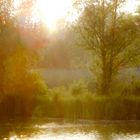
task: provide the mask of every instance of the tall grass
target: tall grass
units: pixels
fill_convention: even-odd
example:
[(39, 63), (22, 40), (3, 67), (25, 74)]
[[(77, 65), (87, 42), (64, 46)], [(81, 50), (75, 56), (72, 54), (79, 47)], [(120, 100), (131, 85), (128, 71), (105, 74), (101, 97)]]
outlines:
[(103, 120), (133, 120), (140, 119), (140, 110), (139, 112), (140, 106), (140, 96), (132, 94), (132, 92), (126, 96), (124, 95), (126, 94), (112, 94), (108, 96), (100, 96), (94, 93), (91, 93), (87, 88), (87, 84), (83, 82), (79, 81), (81, 82), (76, 82), (66, 87), (66, 86), (59, 87), (53, 88), (48, 90), (46, 94), (40, 98), (36, 109), (34, 112), (34, 115), (42, 117), (48, 117), (50, 118), (55, 117), (59, 118), (76, 119), (84, 119)]

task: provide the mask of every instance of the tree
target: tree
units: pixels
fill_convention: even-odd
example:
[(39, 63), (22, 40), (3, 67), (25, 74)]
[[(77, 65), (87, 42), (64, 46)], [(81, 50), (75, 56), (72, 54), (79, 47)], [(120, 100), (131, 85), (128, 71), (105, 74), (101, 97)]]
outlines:
[[(13, 1), (11, 0), (1, 0), (0, 3), (0, 117), (4, 116), (14, 117), (19, 115), (22, 117), (30, 116), (32, 112), (32, 107), (36, 92), (41, 89), (41, 84), (37, 81), (41, 81), (39, 76), (37, 77), (35, 73), (34, 74), (33, 69), (37, 60), (36, 55), (38, 53), (38, 49), (37, 48), (39, 46), (40, 49), (44, 44), (41, 42), (45, 41), (40, 37), (41, 31), (40, 33), (40, 28), (35, 28), (35, 26), (31, 25), (26, 26), (22, 27), (16, 19), (15, 12), (13, 6)], [(23, 32), (22, 28), (25, 30)], [(38, 46), (36, 48), (36, 43)], [(28, 34), (27, 32), (28, 29)]]
[(80, 3), (84, 9), (81, 15), (78, 20), (78, 22), (76, 26), (77, 27), (77, 31), (82, 38), (83, 39), (79, 41), (82, 42), (82, 45), (91, 51), (95, 59), (94, 60), (94, 67), (92, 68), (93, 72), (98, 67), (98, 71), (100, 87), (100, 92), (105, 95), (111, 92), (111, 89), (113, 80), (120, 69), (121, 68), (127, 66), (131, 62), (136, 62), (137, 57), (139, 54), (139, 47), (137, 42), (140, 34), (139, 33), (138, 27), (134, 16), (130, 14), (124, 13), (120, 11), (120, 8), (124, 1), (122, 0), (114, 0), (110, 1), (106, 0), (91, 0), (84, 2)]
[(11, 45), (10, 39), (12, 42), (15, 30), (14, 26), (13, 19), (11, 12), (13, 9), (13, 7), (11, 3), (13, 1), (9, 0), (1, 0), (0, 3), (0, 94), (1, 92), (0, 96), (2, 96), (2, 94), (4, 91), (3, 85), (5, 69), (4, 67), (5, 63), (5, 60), (7, 57), (6, 53), (7, 55), (8, 50), (11, 50), (10, 43)]

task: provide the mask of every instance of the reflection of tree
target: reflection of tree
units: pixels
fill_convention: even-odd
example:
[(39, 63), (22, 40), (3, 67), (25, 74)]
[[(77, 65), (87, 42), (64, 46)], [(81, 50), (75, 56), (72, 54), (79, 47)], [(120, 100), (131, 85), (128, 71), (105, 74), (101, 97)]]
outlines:
[(31, 136), (30, 135), (35, 133), (39, 130), (36, 128), (31, 124), (29, 123), (31, 122), (25, 122), (27, 121), (20, 122), (20, 120), (15, 120), (17, 121), (12, 121), (7, 124), (3, 122), (1, 122), (0, 131), (0, 139), (4, 139), (5, 138), (10, 139), (10, 137), (16, 136), (16, 138), (21, 138), (22, 140), (25, 136), (27, 139), (27, 136)]

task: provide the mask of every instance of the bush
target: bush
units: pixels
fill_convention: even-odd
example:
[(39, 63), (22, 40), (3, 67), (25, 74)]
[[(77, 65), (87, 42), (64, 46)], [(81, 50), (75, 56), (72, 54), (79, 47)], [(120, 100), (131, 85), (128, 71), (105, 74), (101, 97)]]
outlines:
[(9, 119), (16, 118), (30, 118), (36, 106), (38, 101), (39, 101), (41, 96), (46, 93), (46, 86), (42, 80), (40, 79), (42, 79), (39, 75), (38, 73), (32, 72), (28, 72), (20, 81), (13, 79), (13, 81), (15, 80), (15, 84), (14, 82), (10, 84), (7, 85), (7, 89), (5, 90), (5, 94), (2, 96), (0, 104), (0, 117), (7, 118), (11, 118)]
[(43, 96), (41, 96), (41, 99), (38, 107), (41, 112), (41, 116), (44, 117), (55, 118), (76, 119), (84, 119), (103, 120), (129, 120), (140, 119), (140, 115), (139, 111), (140, 105), (140, 97), (131, 94), (127, 96), (113, 94), (109, 96), (100, 96), (92, 93), (88, 91), (86, 84), (86, 83), (79, 81), (80, 82), (75, 82), (70, 85), (67, 87), (58, 87), (47, 90), (49, 91)]

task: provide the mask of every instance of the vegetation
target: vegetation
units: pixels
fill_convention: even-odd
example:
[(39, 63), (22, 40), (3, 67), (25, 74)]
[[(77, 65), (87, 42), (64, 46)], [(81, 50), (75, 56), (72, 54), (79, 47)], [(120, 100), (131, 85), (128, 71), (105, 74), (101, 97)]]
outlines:
[(82, 39), (83, 44), (85, 48), (90, 50), (93, 54), (93, 63), (92, 71), (98, 75), (98, 81), (97, 81), (100, 86), (100, 93), (105, 95), (110, 93), (112, 88), (112, 83), (115, 77), (118, 73), (120, 69), (130, 65), (130, 63), (139, 63), (139, 53), (140, 55), (139, 48), (139, 35), (140, 37), (139, 30), (139, 22), (136, 20), (138, 16), (134, 16), (130, 14), (120, 12), (120, 8), (123, 3), (123, 1), (119, 0), (114, 0), (110, 1), (106, 0), (100, 0), (98, 1), (94, 0), (90, 1), (90, 0), (85, 2), (81, 2), (80, 5), (84, 5), (84, 9), (82, 14), (80, 18), (78, 20), (78, 24), (76, 25), (77, 31), (80, 35)]
[[(0, 83), (0, 118), (7, 119), (13, 119), (18, 118), (22, 119), (38, 117), (54, 118), (75, 119), (112, 120), (129, 120), (140, 119), (140, 115), (139, 111), (140, 105), (140, 76), (135, 74), (129, 79), (125, 78), (126, 68), (137, 69), (139, 74), (140, 50), (140, 18), (139, 20), (140, 14), (135, 15), (119, 12), (122, 0), (114, 0), (110, 1), (106, 0), (97, 0), (82, 2), (83, 8), (84, 9), (80, 16), (77, 20), (75, 25), (77, 33), (65, 29), (64, 32), (49, 38), (44, 31), (45, 29), (41, 21), (34, 23), (32, 18), (32, 8), (28, 8), (28, 6), (33, 5), (32, 1), (23, 2), (20, 10), (16, 13), (12, 12), (14, 8), (11, 0), (4, 0), (0, 2)], [(51, 84), (46, 84), (46, 81), (42, 79), (40, 68), (48, 68), (47, 72), (52, 72), (53, 77), (50, 78), (52, 82)], [(80, 42), (85, 48), (89, 50), (89, 53), (85, 53), (84, 49), (76, 48), (78, 42)], [(46, 56), (44, 61), (40, 62), (43, 57), (44, 51)], [(88, 72), (89, 65), (91, 68), (92, 74)], [(43, 46), (49, 47), (44, 50)], [(62, 71), (59, 74), (58, 70)], [(46, 76), (49, 78), (50, 74)], [(77, 76), (74, 75), (74, 71)], [(69, 78), (65, 75), (69, 75)]]
[[(35, 117), (57, 118), (66, 119), (71, 119), (73, 120), (78, 119), (82, 119), (103, 120), (133, 120), (140, 119), (139, 106), (140, 108), (140, 100), (139, 96), (135, 94), (138, 89), (137, 85), (134, 85), (128, 88), (134, 89), (130, 93), (123, 91), (122, 94), (118, 95), (117, 93), (109, 96), (105, 96), (91, 93), (87, 88), (87, 84), (83, 81), (79, 81), (72, 84), (67, 87), (58, 87), (50, 89), (48, 89), (46, 93), (38, 99), (37, 104), (37, 108), (36, 108), (34, 113)], [(126, 88), (125, 88), (125, 90), (130, 90)]]
[[(37, 73), (35, 73), (33, 69), (38, 59), (38, 52), (31, 46), (35, 44), (32, 44), (26, 40), (26, 39), (30, 37), (30, 32), (35, 30), (34, 29), (32, 25), (30, 31), (29, 32), (28, 28), (24, 28), (24, 32), (22, 29), (21, 31), (21, 25), (17, 24), (14, 18), (14, 15), (10, 14), (12, 13), (13, 6), (11, 1), (1, 1), (0, 6), (1, 11), (0, 14), (0, 57), (1, 61), (0, 70), (0, 117), (5, 118), (21, 117), (23, 118), (31, 116), (33, 107), (33, 103), (35, 99), (36, 92), (40, 93), (42, 89), (42, 87), (40, 91), (40, 78)], [(35, 42), (37, 42), (35, 38), (30, 38)], [(24, 34), (26, 33), (28, 29), (28, 34)], [(34, 37), (36, 35), (38, 34), (34, 34)], [(40, 40), (41, 42), (41, 37)]]

